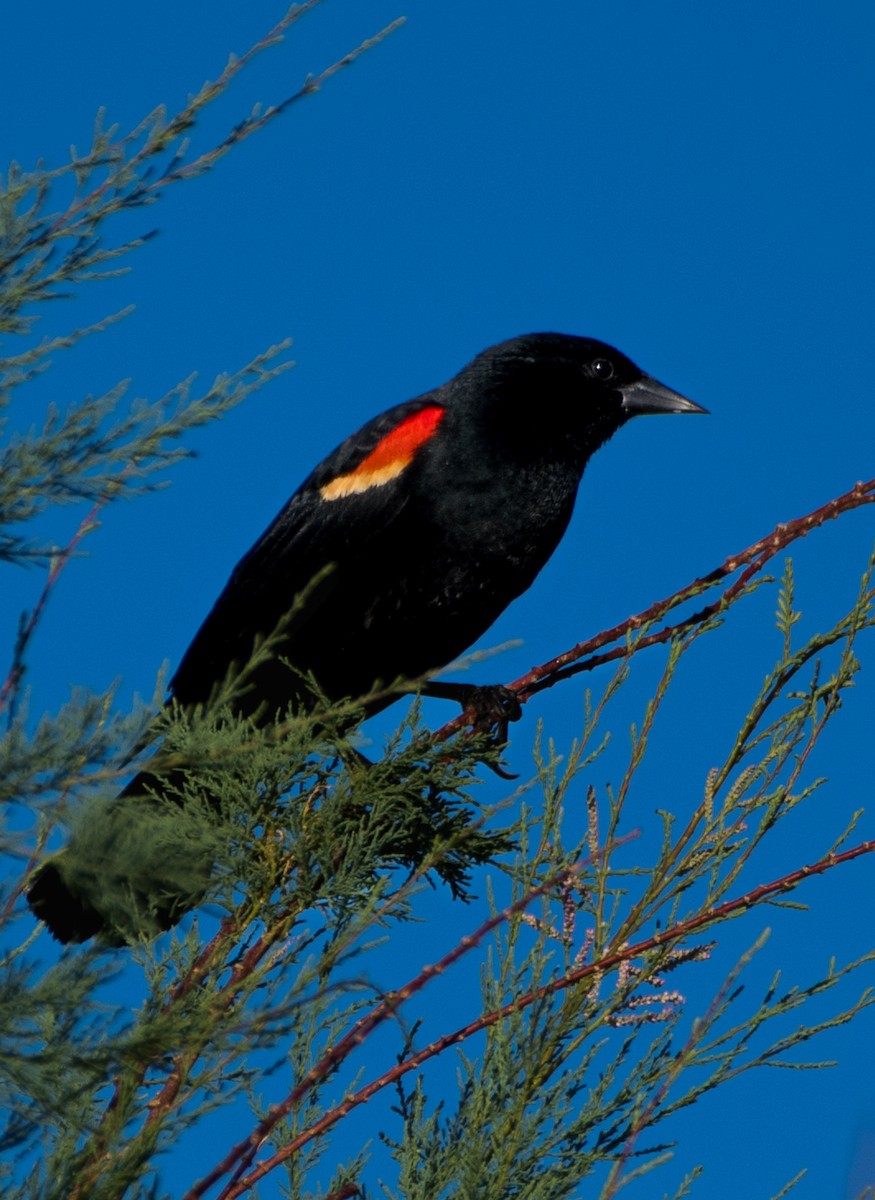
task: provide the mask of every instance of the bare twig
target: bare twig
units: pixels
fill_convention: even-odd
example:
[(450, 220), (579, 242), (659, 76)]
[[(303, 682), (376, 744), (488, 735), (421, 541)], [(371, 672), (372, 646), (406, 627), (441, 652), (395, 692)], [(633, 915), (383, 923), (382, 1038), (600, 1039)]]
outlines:
[[(654, 603), (641, 612), (573, 647), (545, 663), (532, 668), (522, 676), (506, 685), (524, 703), (535, 694), (579, 673), (628, 656), (650, 646), (670, 641), (678, 633), (711, 619), (731, 604), (775, 555), (816, 528), (848, 511), (875, 502), (875, 479), (857, 484), (847, 492), (808, 514), (779, 525), (770, 533), (739, 553), (729, 556), (721, 565), (668, 597)], [(655, 624), (677, 607), (708, 590), (743, 567), (742, 573), (722, 594), (719, 599), (681, 621), (638, 639), (630, 649), (627, 639), (637, 630)], [(477, 714), (468, 711), (442, 726), (433, 736), (443, 741), (471, 724)], [(603, 653), (594, 653), (607, 646), (614, 646)]]
[[(355, 1108), (369, 1101), (375, 1094), (434, 1057), (546, 997), (571, 987), (595, 975), (600, 975), (663, 946), (670, 946), (691, 934), (701, 932), (737, 913), (793, 890), (806, 879), (875, 851), (875, 839), (838, 854), (830, 853), (811, 864), (711, 909), (707, 910), (637, 943), (604, 955), (597, 961), (575, 969), (500, 1008), (485, 1014), (462, 1028), (435, 1041), (421, 1051), (405, 1059), (375, 1080), (357, 1091), (232, 1185), (227, 1186), (220, 1195), (220, 1200), (235, 1200), (253, 1187), (264, 1177), (314, 1139), (322, 1136)], [(196, 1188), (187, 1193), (184, 1200), (197, 1200), (204, 1192)]]
[[(551, 874), (547, 880), (526, 892), (523, 896), (485, 921), (475, 932), (462, 938), (455, 947), (434, 964), (425, 967), (405, 985), (386, 994), (381, 1002), (355, 1023), (349, 1031), (307, 1074), (280, 1103), (272, 1106), (268, 1113), (248, 1137), (234, 1146), (220, 1163), (186, 1193), (183, 1200), (199, 1200), (208, 1189), (233, 1170), (233, 1177), (220, 1194), (219, 1200), (227, 1200), (239, 1194), (237, 1187), (256, 1154), (276, 1126), (308, 1092), (336, 1069), (380, 1025), (393, 1016), (399, 1007), (478, 945), (490, 932), (570, 877), (578, 874), (589, 863), (588, 859)], [(629, 834), (622, 842), (630, 841), (636, 834)]]
[[(281, 20), (241, 56), (232, 56), (216, 81), (206, 84), (184, 109), (170, 119), (154, 140), (150, 137), (127, 161), (123, 158), (125, 150), (155, 118), (155, 114), (143, 121), (134, 131), (101, 151), (101, 162), (120, 162), (119, 170), (130, 173), (191, 128), (200, 109), (227, 89), (235, 77), (260, 52), (280, 42), (291, 25), (322, 0), (306, 0), (300, 4), (293, 4)], [(185, 165), (177, 165), (184, 150), (177, 151), (169, 168), (156, 178), (142, 182), (136, 189), (137, 202), (141, 203), (153, 198), (169, 183), (199, 175), (210, 169), (230, 148), (264, 127), (305, 97), (315, 94), (332, 77), (382, 41), (404, 23), (404, 18), (398, 18), (316, 75), (308, 77), (299, 89), (277, 104), (238, 123), (216, 146)], [(7, 267), (30, 251), (60, 235), (66, 236), (76, 231), (78, 214), (88, 214), (95, 204), (118, 187), (118, 171), (111, 170), (102, 182), (85, 195), (80, 197), (9, 257)], [(112, 197), (112, 208), (124, 207), (123, 197)], [(55, 174), (70, 170), (78, 164), (74, 163)]]
[[(211, 168), (230, 148), (264, 127), (299, 101), (318, 92), (327, 81), (341, 70), (351, 65), (363, 54), (377, 45), (406, 22), (404, 17), (396, 19), (317, 75), (309, 77), (298, 90), (276, 105), (271, 106), (259, 115), (248, 118), (234, 127), (224, 140), (212, 149), (186, 165), (167, 172), (147, 187), (147, 191), (154, 192), (169, 183), (182, 178), (191, 178)], [(214, 87), (222, 91), (227, 84), (225, 77), (231, 69), (235, 74), (244, 59), (229, 65)], [(264, 41), (250, 51), (250, 55), (277, 38), (273, 30)], [(312, 0), (308, 7), (319, 0)]]
[(638, 1139), (670, 1092), (672, 1086), (683, 1069), (683, 1065), (705, 1038), (716, 1017), (749, 961), (752, 951), (748, 952), (733, 968), (713, 998), (704, 1017), (693, 1022), (692, 1028), (686, 1042), (678, 1054), (674, 1056), (673, 1064), (658, 1088), (654, 1090), (647, 1103), (632, 1119), (632, 1124), (618, 1157), (613, 1164), (598, 1200), (612, 1200), (623, 1186), (622, 1172), (633, 1153)]

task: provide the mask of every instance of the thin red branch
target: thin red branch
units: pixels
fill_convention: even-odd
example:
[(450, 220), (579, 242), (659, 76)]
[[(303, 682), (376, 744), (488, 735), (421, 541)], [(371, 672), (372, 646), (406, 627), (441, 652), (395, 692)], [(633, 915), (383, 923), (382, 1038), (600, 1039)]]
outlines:
[[(237, 998), (241, 985), (262, 961), (267, 953), (286, 933), (289, 921), (296, 915), (297, 905), (293, 895), (285, 908), (282, 917), (264, 931), (236, 961), (227, 980), (218, 990), (215, 998), (217, 1012), (228, 1010)], [(166, 1015), (179, 998), (187, 994), (200, 983), (236, 934), (249, 924), (229, 915), (183, 977), (172, 989), (162, 1010)], [(197, 1060), (200, 1050), (196, 1048), (178, 1053), (173, 1060), (170, 1072), (157, 1093), (148, 1104), (147, 1128), (165, 1117), (179, 1096), (183, 1081)], [(112, 1096), (101, 1118), (99, 1129), (116, 1108), (123, 1092), (142, 1084), (147, 1067), (144, 1063), (138, 1070), (136, 1079), (120, 1076), (116, 1079)], [(414, 889), (420, 876), (416, 873), (385, 903), (386, 912), (406, 891)], [(90, 1160), (96, 1164), (103, 1154), (102, 1135), (97, 1131)], [(82, 1184), (71, 1196), (71, 1200), (77, 1200), (86, 1185), (90, 1186), (91, 1176), (83, 1174)], [(376, 909), (370, 923), (378, 923), (384, 914), (382, 909)], [(340, 950), (342, 943), (341, 938), (334, 943), (335, 954)], [(354, 936), (361, 937), (362, 929)]]
[[(228, 1010), (237, 998), (241, 982), (248, 978), (268, 952), (287, 933), (287, 923), (296, 907), (292, 901), (283, 917), (258, 937), (234, 965), (228, 980), (216, 994), (216, 1012)], [(164, 1008), (165, 1013), (182, 996), (188, 993), (206, 973), (239, 929), (237, 919), (229, 916), (224, 919), (220, 928), (205, 948), (182, 981), (173, 989)], [(158, 1093), (150, 1102), (146, 1128), (165, 1117), (178, 1095), (184, 1078), (198, 1058), (200, 1047), (176, 1055), (170, 1073)]]
[(649, 1124), (652, 1118), (668, 1095), (681, 1070), (685, 1060), (705, 1037), (734, 986), (745, 965), (747, 959), (743, 958), (731, 971), (713, 998), (704, 1017), (693, 1022), (691, 1031), (681, 1051), (675, 1056), (672, 1068), (653, 1093), (644, 1109), (634, 1116), (629, 1133), (620, 1151), (619, 1157), (613, 1164), (599, 1200), (611, 1200), (623, 1186), (622, 1173), (624, 1167), (632, 1155), (640, 1134)]
[[(132, 1088), (142, 1085), (147, 1066), (143, 1063), (138, 1069), (136, 1079), (132, 1081), (130, 1075), (119, 1074), (116, 1078), (112, 1093), (101, 1115), (100, 1121), (93, 1135), (92, 1167), (82, 1170), (80, 1178), (70, 1195), (69, 1200), (78, 1200), (87, 1193), (93, 1183), (106, 1147), (106, 1140), (102, 1131), (106, 1123), (117, 1110), (123, 1095)], [(194, 962), (186, 973), (171, 990), (162, 1010), (164, 1014), (169, 1012), (172, 1005), (198, 985), (237, 930), (237, 923), (233, 917), (226, 917), (222, 922), (218, 931), (202, 949)], [(159, 1092), (159, 1097), (150, 1102), (146, 1125), (152, 1124), (156, 1114), (156, 1106), (163, 1097)], [(178, 1062), (170, 1079), (175, 1077), (178, 1088)]]
[[(857, 484), (847, 492), (805, 515), (778, 526), (771, 532), (739, 553), (731, 555), (718, 567), (669, 596), (654, 603), (641, 612), (573, 647), (545, 663), (535, 667), (507, 685), (523, 704), (533, 695), (573, 675), (628, 656), (630, 652), (626, 639), (637, 630), (662, 620), (669, 612), (734, 574), (742, 567), (746, 568), (718, 599), (680, 622), (647, 635), (636, 642), (633, 652), (668, 641), (678, 633), (709, 620), (730, 604), (775, 555), (816, 528), (846, 512), (875, 502), (875, 479)], [(439, 728), (434, 736), (443, 741), (469, 725), (477, 714), (466, 712)], [(607, 645), (613, 648), (601, 654), (595, 653)]]
[[(249, 1136), (232, 1147), (224, 1159), (186, 1193), (183, 1200), (199, 1200), (210, 1187), (233, 1170), (235, 1174), (220, 1195), (219, 1200), (238, 1194), (234, 1189), (256, 1154), (276, 1126), (310, 1090), (332, 1073), (380, 1025), (392, 1017), (401, 1005), (479, 944), (493, 930), (571, 876), (577, 875), (591, 860), (586, 859), (554, 874), (511, 904), (485, 921), (475, 932), (462, 938), (457, 945), (436, 963), (425, 967), (405, 985), (386, 994), (381, 1002), (356, 1022), (345, 1036), (339, 1040), (291, 1091), (283, 1101), (273, 1106)], [(638, 835), (632, 833), (612, 845), (611, 850)]]
[[(262, 961), (267, 953), (286, 934), (290, 921), (297, 915), (299, 907), (293, 895), (284, 909), (282, 917), (264, 931), (235, 963), (227, 981), (218, 991), (216, 997), (216, 1012), (229, 1009), (237, 998), (241, 985)], [(203, 977), (230, 940), (247, 923), (230, 916), (225, 918), (218, 932), (204, 949), (186, 975), (173, 989), (163, 1009), (166, 1014), (179, 997), (188, 993)], [(171, 1071), (157, 1095), (150, 1101), (147, 1127), (166, 1115), (179, 1093), (183, 1075), (191, 1068), (198, 1056), (199, 1049), (178, 1054), (174, 1059)], [(413, 875), (385, 906), (388, 910), (406, 891), (415, 888), (419, 875)], [(378, 909), (371, 919), (378, 922), (383, 913)], [(342, 944), (338, 939), (334, 947), (336, 953)], [(120, 1079), (116, 1085), (116, 1092), (121, 1084)]]
[[(340, 1120), (349, 1110), (424, 1061), (547, 995), (575, 984), (597, 970), (601, 972), (666, 943), (674, 942), (725, 917), (738, 909), (761, 902), (776, 892), (791, 890), (804, 878), (872, 850), (872, 843), (841, 854), (828, 856), (814, 865), (782, 878), (651, 938), (577, 970), (513, 1004), (482, 1017), (415, 1055), (354, 1095), (249, 1175), (244, 1174), (276, 1125), (310, 1089), (332, 1072), (378, 1025), (390, 1017), (400, 1005), (469, 948), (475, 946), (494, 924), (507, 918), (511, 910), (505, 910), (434, 967), (428, 968), (403, 988), (389, 994), (334, 1047), (244, 1141), (231, 1149), (225, 1159), (187, 1194), (186, 1200), (196, 1200), (210, 1187), (233, 1170), (233, 1176), (222, 1192), (219, 1200), (232, 1200), (280, 1161)], [(523, 700), (575, 672), (630, 653), (625, 639), (635, 630), (660, 620), (671, 610), (744, 568), (717, 601), (676, 625), (658, 631), (636, 642), (635, 649), (667, 640), (679, 631), (702, 623), (731, 603), (778, 552), (813, 529), (849, 510), (875, 501), (875, 480), (870, 480), (806, 515), (780, 526), (745, 550), (726, 559), (718, 568), (649, 608), (533, 670), (510, 685)], [(437, 732), (443, 738), (464, 725), (464, 715)], [(618, 641), (623, 643), (596, 657), (592, 652)]]
[[(253, 1187), (265, 1176), (295, 1154), (306, 1144), (323, 1135), (355, 1108), (367, 1102), (379, 1091), (443, 1052), (539, 1001), (596, 975), (601, 975), (661, 947), (671, 945), (694, 933), (699, 933), (739, 912), (791, 891), (809, 877), (820, 874), (875, 851), (875, 840), (870, 840), (838, 854), (830, 853), (816, 862), (688, 919), (637, 943), (605, 955), (597, 961), (573, 970), (528, 994), (480, 1017), (462, 1028), (435, 1041), (416, 1054), (410, 1056), (352, 1095), (244, 1176), (223, 1190), (219, 1200), (235, 1200)], [(202, 1195), (202, 1191), (192, 1190), (183, 1200), (194, 1200)]]

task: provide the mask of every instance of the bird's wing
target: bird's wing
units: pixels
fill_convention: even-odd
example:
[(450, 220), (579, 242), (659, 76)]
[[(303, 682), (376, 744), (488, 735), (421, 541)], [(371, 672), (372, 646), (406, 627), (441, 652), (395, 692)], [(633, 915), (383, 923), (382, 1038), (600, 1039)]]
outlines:
[(342, 586), (375, 543), (402, 518), (407, 499), (401, 478), (420, 447), (432, 437), (444, 415), (443, 407), (431, 393), (386, 411), (362, 427), (317, 466), (239, 563), (182, 659), (170, 686), (172, 694), (185, 705), (204, 701), (232, 664), (248, 661), (256, 636), (271, 633), (303, 593), (306, 599), (285, 628), (289, 641), (306, 636), (306, 625), (324, 602)]

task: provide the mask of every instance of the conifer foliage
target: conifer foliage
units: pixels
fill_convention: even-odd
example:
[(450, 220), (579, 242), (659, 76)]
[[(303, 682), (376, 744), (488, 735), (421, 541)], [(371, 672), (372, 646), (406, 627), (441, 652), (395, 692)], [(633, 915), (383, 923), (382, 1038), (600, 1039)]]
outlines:
[[(174, 116), (158, 109), (128, 134), (96, 124), (92, 147), (60, 169), (10, 170), (0, 200), (0, 402), (11, 414), (0, 458), (0, 568), (32, 567), (35, 595), (8, 650), (0, 697), (0, 791), (4, 804), (0, 985), (0, 1179), (7, 1198), (232, 1197), (281, 1194), (331, 1199), (380, 1194), (399, 1200), (614, 1197), (634, 1174), (649, 1171), (663, 1194), (672, 1115), (752, 1068), (803, 1063), (801, 1047), (820, 1031), (851, 1021), (873, 998), (860, 984), (847, 1001), (847, 977), (872, 964), (872, 953), (844, 965), (812, 959), (811, 979), (794, 987), (775, 981), (758, 1001), (742, 992), (743, 977), (764, 936), (739, 960), (721, 958), (720, 927), (875, 849), (854, 839), (854, 813), (825, 832), (821, 855), (772, 879), (761, 877), (759, 852), (819, 787), (818, 744), (855, 683), (858, 640), (875, 624), (871, 561), (825, 632), (798, 638), (797, 586), (789, 558), (766, 574), (796, 539), (875, 500), (875, 479), (772, 531), (680, 591), (509, 684), (523, 704), (548, 688), (592, 685), (576, 741), (556, 746), (528, 709), (522, 735), (536, 730), (530, 778), (483, 789), (490, 765), (502, 771), (500, 749), (459, 720), (429, 729), (415, 701), (371, 765), (362, 762), (352, 718), (364, 697), (261, 727), (231, 715), (231, 701), (255, 664), (275, 650), (270, 636), (196, 714), (162, 707), (159, 679), (153, 705), (122, 712), (113, 695), (76, 689), (58, 712), (35, 721), (39, 681), (26, 673), (48, 599), (62, 606), (64, 573), (83, 569), (81, 549), (99, 554), (98, 518), (110, 504), (148, 492), (189, 452), (193, 434), (289, 367), (285, 343), (204, 388), (187, 379), (158, 401), (128, 403), (126, 386), (16, 424), (17, 401), (44, 370), (63, 371), (63, 353), (82, 339), (99, 337), (127, 311), (45, 341), (34, 324), (44, 304), (114, 273), (150, 236), (113, 241), (114, 218), (151, 206), (167, 188), (204, 173), (392, 31), (392, 25), (198, 155), (187, 146), (204, 108), (228, 91), (255, 54), (278, 45), (316, 0), (299, 5)], [(679, 669), (766, 588), (776, 596), (775, 658), (695, 801), (665, 795), (656, 843), (638, 835), (630, 798), (658, 748), (659, 722)], [(56, 949), (23, 904), (29, 877), (50, 852), (73, 837), (79, 871), (96, 877), (128, 946)], [(610, 789), (596, 770), (622, 695), (638, 710), (624, 767)], [(185, 781), (148, 804), (112, 799), (146, 755), (152, 771)], [(186, 887), (201, 909), (168, 934), (150, 922), (156, 882), (174, 896)], [(427, 898), (431, 888), (465, 920), (463, 936), (449, 935)], [(717, 961), (720, 979), (704, 1008), (684, 998)], [(654, 689), (643, 696), (636, 670), (646, 653), (662, 663)], [(58, 513), (71, 504), (82, 517), (72, 537), (57, 545)], [(167, 1190), (165, 1167), (183, 1150), (187, 1184)], [(454, 991), (443, 1024), (424, 999)], [(671, 1185), (677, 1198), (695, 1193), (695, 1172)], [(380, 1155), (379, 1185), (368, 1167)]]

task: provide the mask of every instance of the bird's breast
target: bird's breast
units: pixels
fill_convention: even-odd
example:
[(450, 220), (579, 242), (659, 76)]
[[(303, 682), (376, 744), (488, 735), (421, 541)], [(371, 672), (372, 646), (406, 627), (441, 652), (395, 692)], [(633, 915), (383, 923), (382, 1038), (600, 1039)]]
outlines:
[(447, 462), (442, 470), (424, 471), (410, 515), (421, 522), (423, 532), (428, 531), (430, 544), (448, 547), (450, 557), (461, 563), (512, 564), (517, 568), (529, 563), (539, 570), (555, 548), (569, 522), (573, 510), (580, 474), (565, 463), (499, 464), (495, 470), (482, 469), (462, 471)]

